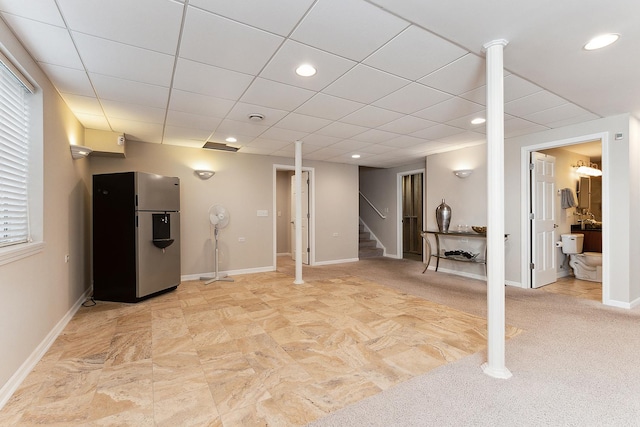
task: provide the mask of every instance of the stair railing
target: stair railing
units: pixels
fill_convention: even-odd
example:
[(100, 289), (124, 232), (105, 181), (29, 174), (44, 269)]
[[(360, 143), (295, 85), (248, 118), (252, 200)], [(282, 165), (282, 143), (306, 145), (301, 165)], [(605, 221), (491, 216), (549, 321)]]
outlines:
[(373, 209), (382, 219), (386, 219), (386, 216), (382, 214), (382, 212), (374, 206), (372, 202), (361, 192), (359, 190), (359, 194)]

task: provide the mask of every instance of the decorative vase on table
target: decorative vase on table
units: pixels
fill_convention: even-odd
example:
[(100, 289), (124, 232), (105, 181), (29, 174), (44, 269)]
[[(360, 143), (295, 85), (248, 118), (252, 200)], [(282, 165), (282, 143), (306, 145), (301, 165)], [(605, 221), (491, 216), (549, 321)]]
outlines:
[(436, 208), (436, 219), (439, 231), (444, 233), (448, 232), (449, 227), (451, 219), (451, 210), (450, 206), (445, 203), (445, 199), (442, 199), (442, 203)]

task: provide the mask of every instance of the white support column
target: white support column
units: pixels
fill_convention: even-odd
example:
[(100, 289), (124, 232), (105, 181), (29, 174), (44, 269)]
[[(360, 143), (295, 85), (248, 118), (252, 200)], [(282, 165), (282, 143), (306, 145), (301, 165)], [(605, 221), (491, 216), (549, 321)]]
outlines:
[(302, 273), (302, 201), (301, 193), (302, 189), (302, 141), (295, 141), (295, 224), (295, 243), (296, 247), (294, 248), (296, 256), (295, 261), (295, 277), (294, 284), (303, 284)]
[(504, 218), (504, 106), (503, 51), (508, 42), (502, 39), (489, 42), (483, 46), (486, 51), (487, 97), (487, 173), (488, 177), (487, 244), (487, 309), (488, 337), (487, 362), (482, 365), (483, 372), (492, 377), (506, 379), (513, 375), (505, 366), (505, 287)]

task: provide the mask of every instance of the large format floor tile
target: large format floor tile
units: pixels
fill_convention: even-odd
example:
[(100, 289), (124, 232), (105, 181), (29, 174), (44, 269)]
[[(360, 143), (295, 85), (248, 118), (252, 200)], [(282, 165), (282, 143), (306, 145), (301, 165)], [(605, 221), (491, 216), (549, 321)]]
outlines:
[[(231, 282), (216, 282), (206, 286), (200, 281), (185, 282), (175, 291), (135, 304), (99, 302), (94, 307), (84, 307), (77, 313), (51, 348), (0, 413), (0, 425), (65, 425), (198, 426), (303, 425), (336, 410), (440, 366), (484, 349), (486, 344), (486, 323), (484, 319), (352, 276), (312, 281), (294, 286), (291, 276), (274, 272), (238, 276)], [(520, 332), (514, 328), (507, 328), (509, 338)]]

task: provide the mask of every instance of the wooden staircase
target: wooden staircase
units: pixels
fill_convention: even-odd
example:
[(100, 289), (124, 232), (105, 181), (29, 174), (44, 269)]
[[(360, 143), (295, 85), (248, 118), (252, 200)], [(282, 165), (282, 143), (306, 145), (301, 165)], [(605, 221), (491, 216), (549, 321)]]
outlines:
[(361, 224), (359, 224), (359, 259), (383, 256), (383, 248), (376, 248), (376, 241), (370, 238), (370, 233), (364, 230), (364, 226)]

